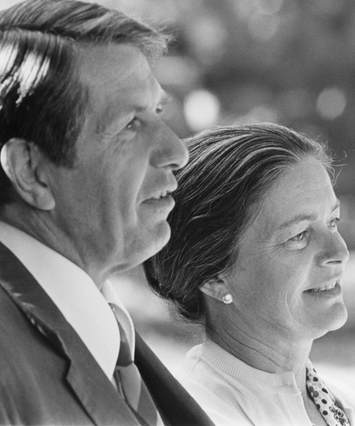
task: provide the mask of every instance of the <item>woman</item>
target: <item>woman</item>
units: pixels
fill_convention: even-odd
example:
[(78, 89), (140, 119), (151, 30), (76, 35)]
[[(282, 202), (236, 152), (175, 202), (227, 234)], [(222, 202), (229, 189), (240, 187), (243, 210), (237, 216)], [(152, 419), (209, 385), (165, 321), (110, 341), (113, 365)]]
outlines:
[(339, 218), (339, 203), (332, 188), (330, 158), (320, 144), (284, 127), (269, 124), (218, 128), (189, 140), (190, 162), (186, 168), (178, 172), (179, 188), (175, 195), (176, 206), (169, 220), (173, 235), (166, 248), (145, 266), (150, 285), (161, 295), (173, 301), (186, 318), (205, 321), (207, 341), (188, 352), (190, 390), (217, 425), (351, 425), (351, 412), (347, 404), (323, 382), (308, 360), (313, 340), (343, 325), (348, 315), (342, 298), (341, 279), (348, 256), (348, 250), (337, 229)]

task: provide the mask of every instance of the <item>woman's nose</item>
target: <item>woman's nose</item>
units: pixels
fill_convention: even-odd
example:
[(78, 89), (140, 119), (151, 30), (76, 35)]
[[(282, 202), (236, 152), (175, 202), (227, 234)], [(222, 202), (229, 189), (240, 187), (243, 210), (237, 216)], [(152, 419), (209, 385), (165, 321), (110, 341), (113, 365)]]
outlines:
[(344, 240), (341, 235), (337, 232), (329, 233), (329, 238), (327, 238), (325, 242), (325, 246), (322, 252), (321, 258), (321, 262), (323, 266), (333, 266), (337, 264), (345, 264), (349, 259), (349, 252), (346, 244)]

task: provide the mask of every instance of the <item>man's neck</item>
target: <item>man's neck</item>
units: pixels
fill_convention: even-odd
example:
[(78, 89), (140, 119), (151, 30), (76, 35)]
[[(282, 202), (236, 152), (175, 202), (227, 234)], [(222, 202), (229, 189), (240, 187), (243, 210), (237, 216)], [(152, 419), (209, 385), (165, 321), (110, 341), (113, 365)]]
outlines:
[(85, 271), (93, 280), (96, 283), (100, 282), (85, 261), (67, 234), (60, 229), (50, 217), (49, 212), (43, 212), (32, 209), (26, 206), (16, 205), (17, 206), (7, 205), (1, 210), (0, 220), (24, 232), (60, 254), (68, 259)]

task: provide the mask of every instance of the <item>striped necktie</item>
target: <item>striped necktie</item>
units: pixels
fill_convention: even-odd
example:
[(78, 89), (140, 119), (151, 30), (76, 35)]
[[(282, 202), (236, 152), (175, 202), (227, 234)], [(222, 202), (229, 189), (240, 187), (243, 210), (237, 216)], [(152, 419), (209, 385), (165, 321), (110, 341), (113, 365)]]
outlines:
[[(125, 399), (128, 405), (135, 415), (142, 426), (163, 426), (163, 423), (150, 394), (140, 374), (138, 369), (133, 360), (126, 333), (119, 321), (117, 321), (120, 332), (120, 350), (114, 374), (118, 389)], [(119, 308), (117, 305), (110, 303), (110, 306), (117, 320), (120, 316), (118, 312)]]
[(306, 385), (308, 393), (328, 426), (350, 426), (350, 422), (342, 408), (336, 404), (336, 399), (320, 378), (313, 367), (307, 367), (306, 372)]

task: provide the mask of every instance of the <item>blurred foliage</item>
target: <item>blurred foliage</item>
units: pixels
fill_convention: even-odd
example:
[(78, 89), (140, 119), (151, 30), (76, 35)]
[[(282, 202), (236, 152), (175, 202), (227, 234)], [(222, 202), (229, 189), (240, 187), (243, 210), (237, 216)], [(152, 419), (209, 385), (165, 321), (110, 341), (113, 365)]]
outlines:
[[(177, 39), (171, 46), (169, 58), (166, 58), (162, 75), (164, 82), (181, 103), (189, 91), (199, 88), (207, 89), (217, 97), (221, 104), (218, 123), (266, 119), (274, 120), (307, 132), (313, 136), (327, 140), (343, 163), (353, 157), (353, 120), (355, 104), (352, 94), (355, 77), (355, 3), (344, 0), (263, 0), (132, 0), (128, 1), (100, 0), (105, 4), (116, 6), (156, 23), (164, 23)], [(342, 190), (353, 191), (351, 184), (342, 180)], [(190, 131), (180, 122), (180, 132), (186, 133)]]

